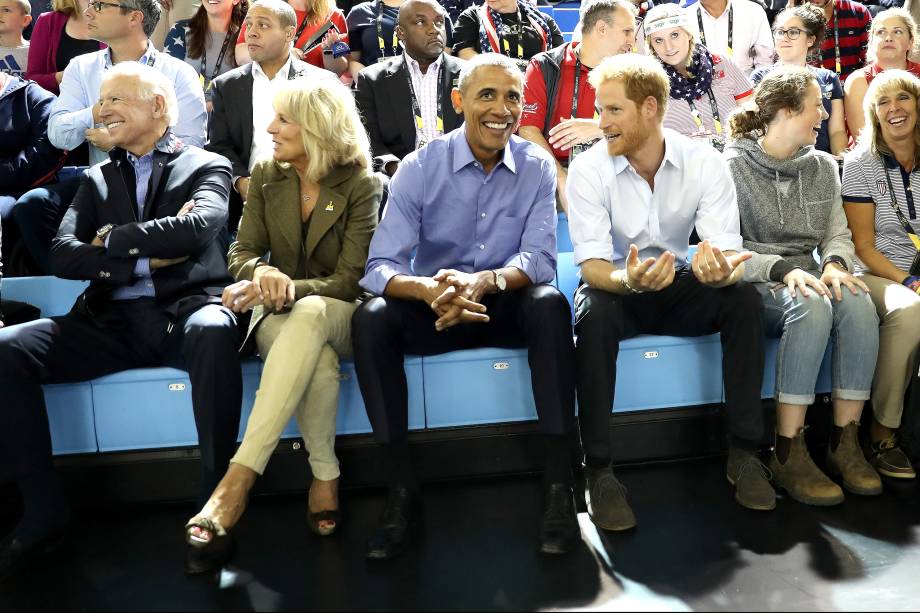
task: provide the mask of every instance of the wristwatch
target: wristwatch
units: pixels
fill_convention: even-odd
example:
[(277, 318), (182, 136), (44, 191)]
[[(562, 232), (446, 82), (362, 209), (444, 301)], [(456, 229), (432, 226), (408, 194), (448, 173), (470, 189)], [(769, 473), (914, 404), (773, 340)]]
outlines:
[(498, 270), (493, 270), (494, 281), (496, 288), (499, 293), (506, 291), (507, 287), (507, 283), (506, 279), (503, 274), (497, 271)]
[(115, 224), (106, 224), (97, 230), (96, 237), (100, 240), (104, 242), (106, 238), (109, 234), (116, 226)]

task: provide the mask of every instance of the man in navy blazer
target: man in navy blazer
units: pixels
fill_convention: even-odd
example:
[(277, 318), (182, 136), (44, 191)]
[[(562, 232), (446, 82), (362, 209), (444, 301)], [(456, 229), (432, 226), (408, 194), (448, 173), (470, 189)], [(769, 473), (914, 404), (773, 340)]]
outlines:
[(52, 246), (50, 260), (53, 271), (60, 277), (93, 281), (69, 314), (0, 329), (0, 477), (16, 480), (25, 503), (22, 521), (0, 544), (0, 578), (29, 562), (63, 534), (69, 519), (68, 506), (52, 464), (51, 443), (41, 384), (83, 381), (131, 368), (170, 366), (189, 370), (202, 459), (202, 502), (226, 471), (238, 434), (242, 389), (238, 352), (239, 335), (234, 314), (219, 303), (222, 290), (230, 281), (226, 265), (226, 223), (231, 174), (230, 163), (220, 156), (181, 143), (170, 132), (177, 119), (176, 95), (170, 82), (154, 69), (135, 63), (123, 63), (106, 72), (98, 104), (101, 117), (115, 145), (107, 160), (87, 170)]

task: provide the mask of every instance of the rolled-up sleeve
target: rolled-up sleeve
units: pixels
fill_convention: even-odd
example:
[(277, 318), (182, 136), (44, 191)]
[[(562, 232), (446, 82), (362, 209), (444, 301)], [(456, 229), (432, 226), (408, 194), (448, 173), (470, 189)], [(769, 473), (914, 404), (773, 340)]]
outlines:
[(422, 198), (424, 191), (424, 176), (417, 159), (402, 163), (390, 183), (388, 199), (384, 215), (371, 241), (365, 275), (360, 282), (361, 287), (374, 294), (383, 295), (390, 280), (397, 275), (412, 275), (411, 257), (419, 242), (421, 220)]
[(695, 222), (697, 232), (701, 240), (709, 240), (711, 244), (723, 251), (738, 251), (742, 249), (742, 237), (740, 233), (740, 218), (735, 187), (727, 163), (718, 154), (714, 154), (704, 161), (699, 179), (702, 183), (701, 196)]
[(520, 251), (512, 256), (503, 265), (507, 267), (516, 267), (525, 273), (533, 284), (550, 283), (555, 279), (557, 246), (556, 231), (557, 224), (555, 191), (556, 181), (556, 171), (554, 162), (543, 160), (541, 167), (542, 172), (539, 189), (535, 200), (526, 219), (520, 245)]
[(591, 259), (597, 259), (612, 262), (614, 253), (610, 212), (605, 205), (604, 187), (596, 173), (587, 163), (587, 158), (578, 158), (570, 165), (566, 187), (566, 194), (569, 205), (568, 214), (570, 235), (574, 248), (574, 258), (576, 265)]
[(57, 99), (53, 102), (48, 123), (48, 138), (54, 146), (63, 150), (74, 150), (85, 141), (85, 131), (94, 127), (92, 107), (96, 100), (89, 100), (84, 89), (85, 80), (80, 72), (81, 63), (71, 62), (64, 71), (64, 75), (60, 85), (60, 93)]

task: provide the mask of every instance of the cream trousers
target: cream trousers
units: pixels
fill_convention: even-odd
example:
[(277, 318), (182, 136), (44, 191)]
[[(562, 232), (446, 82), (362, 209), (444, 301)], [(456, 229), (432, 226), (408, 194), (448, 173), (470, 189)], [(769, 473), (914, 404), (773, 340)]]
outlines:
[(231, 461), (262, 474), (291, 417), (295, 416), (307, 449), (314, 478), (324, 481), (336, 479), (340, 473), (334, 448), (339, 385), (339, 359), (351, 356), (351, 317), (355, 309), (355, 304), (320, 296), (308, 296), (297, 301), (289, 313), (265, 316), (256, 332), (256, 342), (264, 363), (261, 382), (241, 446)]
[(900, 284), (881, 277), (866, 274), (860, 277), (870, 289), (870, 296), (880, 319), (879, 340), (879, 351), (872, 391), (872, 403), (876, 420), (883, 426), (894, 429), (900, 426), (903, 410), (904, 396), (912, 376), (916, 376), (918, 368), (918, 350), (920, 346), (920, 296)]

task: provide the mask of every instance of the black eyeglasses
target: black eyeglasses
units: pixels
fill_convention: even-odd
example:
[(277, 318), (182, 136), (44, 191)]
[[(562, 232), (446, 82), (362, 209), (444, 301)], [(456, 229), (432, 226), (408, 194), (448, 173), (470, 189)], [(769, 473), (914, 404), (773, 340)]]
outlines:
[(790, 40), (797, 40), (802, 33), (803, 33), (803, 29), (792, 27), (794, 28), (776, 28), (772, 30), (774, 38), (779, 38), (786, 37)]
[(98, 1), (89, 2), (87, 7), (91, 7), (96, 12), (102, 12), (103, 7), (107, 6), (120, 8), (128, 10), (141, 10), (137, 8), (139, 7), (119, 3), (105, 2), (106, 1), (96, 0)]

